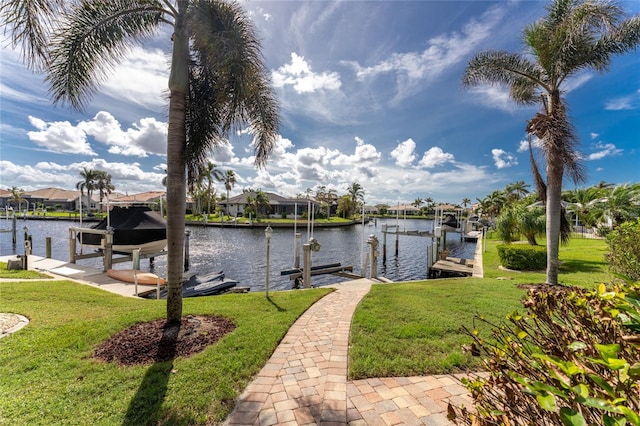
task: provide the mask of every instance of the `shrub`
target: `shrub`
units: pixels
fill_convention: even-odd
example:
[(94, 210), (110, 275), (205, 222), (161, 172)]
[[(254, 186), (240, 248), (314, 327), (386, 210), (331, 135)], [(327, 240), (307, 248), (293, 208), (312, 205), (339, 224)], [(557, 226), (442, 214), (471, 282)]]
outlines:
[(546, 247), (526, 245), (516, 245), (504, 244), (497, 247), (502, 266), (509, 269), (520, 270), (537, 270), (546, 269)]
[[(485, 356), (485, 367), (488, 371), (488, 377), (464, 381), (475, 402), (476, 414), (463, 407), (448, 406), (450, 419), (479, 426), (499, 424), (600, 425), (640, 425), (640, 308), (640, 286), (629, 285), (607, 288), (601, 284), (598, 289), (569, 288), (553, 286), (544, 290), (531, 290), (522, 304), (529, 310), (526, 314), (513, 313), (507, 316), (507, 321), (500, 325), (489, 324), (493, 331), (491, 340), (482, 339), (476, 331), (468, 331), (474, 339), (470, 349), (473, 354)], [(487, 324), (486, 320), (478, 318), (480, 322)]]
[(636, 281), (640, 281), (640, 218), (635, 222), (626, 222), (616, 227), (607, 237), (607, 241), (610, 251), (606, 256), (611, 270), (624, 276)]

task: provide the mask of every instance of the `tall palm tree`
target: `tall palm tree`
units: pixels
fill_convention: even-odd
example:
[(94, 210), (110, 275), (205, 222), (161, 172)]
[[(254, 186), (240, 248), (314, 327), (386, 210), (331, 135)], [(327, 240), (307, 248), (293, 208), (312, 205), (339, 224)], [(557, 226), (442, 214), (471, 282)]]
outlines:
[(88, 211), (92, 210), (91, 209), (92, 199), (92, 194), (95, 189), (97, 189), (97, 180), (99, 176), (99, 172), (97, 170), (87, 169), (85, 166), (81, 172), (79, 173), (83, 180), (76, 182), (76, 189), (79, 189), (81, 193), (81, 198), (80, 202), (82, 203), (82, 198), (84, 194), (85, 189), (87, 193), (88, 205)]
[(462, 201), (463, 208), (466, 210), (469, 205), (471, 204), (471, 200), (469, 198), (465, 197)]
[(215, 192), (212, 196), (213, 184), (214, 181), (223, 181), (223, 173), (212, 161), (208, 161), (205, 165), (201, 166), (198, 175), (198, 182), (203, 183), (201, 182), (206, 181), (206, 191), (205, 189), (207, 204), (207, 214), (211, 214), (211, 200)]
[(552, 0), (547, 7), (547, 15), (524, 29), (524, 41), (530, 51), (524, 53), (510, 53), (502, 51), (486, 51), (476, 54), (469, 62), (463, 76), (463, 85), (468, 86), (483, 84), (499, 84), (508, 86), (512, 100), (522, 104), (541, 104), (542, 110), (527, 123), (526, 131), (540, 139), (546, 163), (546, 194), (547, 282), (555, 285), (558, 281), (558, 258), (561, 216), (561, 196), (563, 175), (567, 174), (576, 182), (584, 181), (584, 173), (577, 147), (578, 139), (566, 114), (566, 102), (562, 95), (563, 85), (568, 78), (589, 69), (602, 72), (608, 68), (613, 55), (627, 52), (636, 48), (640, 41), (640, 16), (625, 19), (624, 11), (614, 2), (602, 0)]
[(16, 0), (2, 3), (0, 17), (13, 42), (22, 45), (27, 64), (36, 69), (45, 71), (54, 103), (67, 103), (76, 109), (81, 109), (113, 66), (123, 58), (131, 46), (157, 33), (161, 26), (171, 26), (171, 60), (170, 64), (167, 153), (167, 233), (168, 245), (167, 276), (168, 280), (167, 319), (169, 323), (179, 323), (182, 315), (182, 283), (187, 177), (191, 182), (197, 177), (198, 166), (204, 163), (211, 149), (224, 141), (231, 131), (246, 123), (254, 134), (255, 164), (263, 167), (275, 143), (279, 124), (278, 104), (268, 82), (268, 73), (260, 49), (260, 44), (251, 20), (239, 4), (220, 0), (87, 0), (83, 1), (53, 0)]
[(229, 206), (228, 201), (230, 196), (230, 192), (231, 190), (235, 185), (237, 181), (235, 172), (232, 170), (227, 170), (223, 176), (223, 180), (225, 187), (226, 191), (226, 195), (227, 205), (226, 211), (227, 217), (229, 214)]
[(102, 206), (103, 199), (114, 191), (115, 187), (112, 183), (112, 176), (105, 171), (100, 170), (96, 170), (95, 185), (99, 192), (99, 197), (100, 203)]

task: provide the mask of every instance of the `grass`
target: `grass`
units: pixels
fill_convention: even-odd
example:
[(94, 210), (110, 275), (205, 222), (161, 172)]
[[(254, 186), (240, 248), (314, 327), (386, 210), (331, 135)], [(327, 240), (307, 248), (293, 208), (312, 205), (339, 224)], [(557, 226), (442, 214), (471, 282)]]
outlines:
[[(291, 325), (306, 308), (330, 290), (318, 289), (296, 292), (274, 292), (269, 302), (262, 293), (225, 295), (208, 298), (184, 299), (184, 314), (217, 314), (232, 318), (238, 328), (205, 351), (190, 358), (143, 367), (123, 367), (95, 361), (91, 356), (95, 347), (110, 336), (135, 323), (165, 317), (165, 302), (121, 297), (69, 281), (24, 281), (0, 282), (0, 312), (18, 312), (31, 320), (27, 327), (0, 341), (0, 424), (23, 425), (70, 424), (115, 425), (161, 424), (172, 425), (220, 423), (232, 408), (233, 401), (264, 364)], [(498, 269), (497, 241), (489, 240), (483, 258), (485, 278), (450, 279), (375, 285), (356, 310), (352, 325), (349, 368), (351, 378), (404, 376), (477, 370), (480, 364), (460, 349), (471, 340), (462, 327), (474, 328), (473, 315), (480, 314), (493, 321), (500, 321), (506, 313), (522, 307), (519, 302), (524, 293), (517, 284), (545, 282), (545, 272), (517, 272)], [(560, 281), (566, 284), (588, 286), (611, 281), (604, 258), (607, 247), (604, 241), (578, 238), (561, 249)]]
[[(499, 268), (499, 260), (496, 247), (501, 242), (489, 239), (483, 257), (485, 278), (457, 278), (375, 285), (356, 310), (352, 324), (349, 369), (350, 378), (405, 376), (471, 371), (479, 369), (479, 360), (462, 351), (462, 346), (472, 341), (463, 328), (474, 329), (474, 316), (478, 314), (494, 322), (500, 322), (509, 311), (522, 310), (520, 300), (525, 293), (518, 284), (545, 283), (545, 271), (533, 272), (506, 271)], [(605, 241), (577, 238), (570, 239), (569, 245), (561, 248), (560, 255), (561, 265), (559, 279), (563, 284), (591, 287), (603, 282), (612, 282), (612, 277), (607, 272), (607, 264), (604, 258), (607, 247)]]
[(7, 262), (0, 262), (0, 278), (17, 279), (29, 279), (52, 278), (48, 275), (36, 271), (30, 270), (7, 270)]
[(24, 425), (77, 424), (106, 425), (169, 424), (174, 425), (205, 424), (222, 421), (232, 407), (234, 400), (264, 364), (293, 322), (315, 301), (330, 290), (322, 289), (294, 292), (273, 292), (269, 301), (262, 294), (234, 294), (184, 300), (184, 314), (216, 314), (231, 318), (238, 327), (214, 345), (195, 356), (149, 366), (123, 367), (94, 360), (92, 354), (95, 347), (110, 336), (134, 323), (165, 317), (165, 301), (143, 300), (122, 297), (70, 281), (0, 282), (0, 312), (14, 312), (27, 316), (31, 322), (24, 329), (0, 340), (0, 424)]

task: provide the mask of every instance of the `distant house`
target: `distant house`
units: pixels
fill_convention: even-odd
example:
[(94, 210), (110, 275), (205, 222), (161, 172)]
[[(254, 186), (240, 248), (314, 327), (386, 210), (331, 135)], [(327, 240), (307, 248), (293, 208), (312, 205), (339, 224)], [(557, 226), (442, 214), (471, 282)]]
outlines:
[[(81, 193), (77, 190), (68, 190), (57, 188), (45, 188), (37, 190), (25, 192), (23, 196), (32, 205), (43, 205), (48, 208), (59, 210), (72, 211), (76, 211), (80, 209), (80, 201)], [(82, 200), (84, 209), (88, 208), (95, 209), (99, 201), (94, 197), (89, 201), (88, 197), (85, 193)]]
[[(318, 213), (320, 203), (315, 200), (310, 200), (303, 198), (287, 198), (274, 193), (264, 192), (268, 200), (268, 207), (264, 208), (258, 212), (260, 216), (279, 218), (285, 216), (289, 218), (300, 217), (305, 212), (307, 212), (310, 203)], [(245, 216), (245, 210), (250, 206), (249, 199), (255, 199), (256, 195), (256, 191), (250, 191), (230, 198), (219, 203), (223, 210), (231, 216), (240, 217)]]
[(403, 215), (416, 215), (420, 214), (420, 209), (414, 206), (409, 204), (401, 205), (389, 206), (387, 209), (387, 214), (396, 215), (396, 214)]

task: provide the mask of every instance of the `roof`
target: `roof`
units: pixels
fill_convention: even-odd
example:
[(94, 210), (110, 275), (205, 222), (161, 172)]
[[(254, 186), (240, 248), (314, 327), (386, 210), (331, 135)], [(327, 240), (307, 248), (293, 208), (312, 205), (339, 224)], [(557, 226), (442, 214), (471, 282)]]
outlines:
[(57, 188), (46, 188), (33, 191), (28, 191), (24, 192), (24, 197), (39, 198), (46, 199), (52, 201), (70, 202), (75, 200), (80, 197), (80, 191), (76, 190), (68, 190)]
[(158, 198), (167, 196), (165, 191), (150, 191), (145, 193), (134, 194), (130, 195), (110, 196), (110, 202), (118, 203), (127, 202), (136, 203), (140, 203), (155, 202)]
[[(310, 201), (315, 204), (319, 203), (315, 200), (311, 200), (304, 198), (287, 198), (274, 193), (265, 192), (270, 205), (293, 205), (296, 203), (302, 204)], [(228, 204), (233, 205), (246, 205), (248, 197), (256, 197), (256, 191), (249, 191), (251, 192), (246, 192), (233, 197), (231, 197), (227, 200), (220, 203), (224, 205)]]

